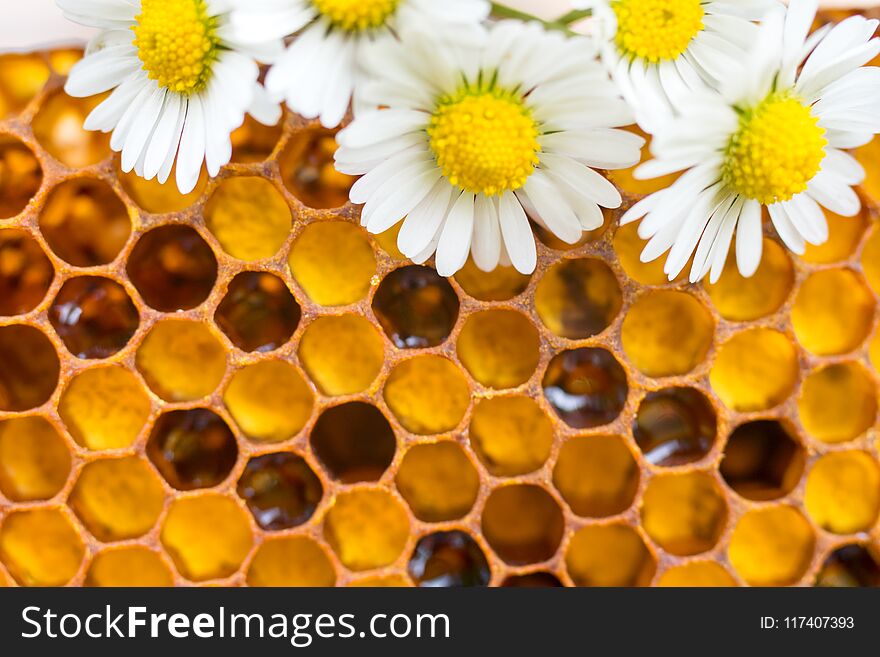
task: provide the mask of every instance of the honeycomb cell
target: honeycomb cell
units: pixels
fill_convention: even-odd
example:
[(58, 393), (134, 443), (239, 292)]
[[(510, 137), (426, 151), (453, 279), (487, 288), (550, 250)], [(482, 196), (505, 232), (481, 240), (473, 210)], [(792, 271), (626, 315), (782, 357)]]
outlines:
[(809, 523), (794, 507), (784, 505), (754, 509), (746, 512), (740, 519), (732, 533), (728, 549), (730, 563), (738, 574), (749, 584), (755, 586), (785, 586), (798, 582), (810, 565), (816, 539)]
[(787, 495), (798, 484), (804, 469), (806, 456), (803, 447), (780, 422), (773, 420), (761, 420), (746, 423), (736, 428), (728, 439), (719, 468), (720, 473), (727, 485), (742, 497), (757, 501), (771, 500)]
[(876, 293), (880, 294), (880, 226), (875, 225), (873, 232), (865, 244), (862, 255), (861, 261), (864, 273), (870, 285)]
[(146, 447), (147, 455), (167, 482), (177, 490), (190, 490), (217, 486), (225, 480), (236, 463), (238, 450), (234, 435), (223, 419), (208, 409), (173, 410), (160, 416), (154, 425)]
[(376, 270), (376, 262), (374, 253), (364, 230), (355, 224), (343, 221), (317, 221), (307, 225), (292, 246), (288, 261), (292, 275), (311, 300), (322, 306), (342, 306), (354, 303), (365, 297), (370, 289)]
[(751, 412), (765, 410), (778, 405), (788, 398), (794, 390), (799, 374), (798, 353), (791, 340), (780, 332), (766, 328), (755, 328), (740, 332), (721, 345), (712, 367), (709, 379), (713, 390), (728, 408), (741, 412)]
[(323, 486), (306, 461), (299, 455), (287, 452), (279, 452), (251, 458), (238, 481), (237, 490), (239, 496), (244, 500), (259, 526), (270, 531), (287, 529), (301, 525), (311, 518), (323, 496)]
[(263, 272), (244, 272), (237, 275), (230, 283), (225, 296), (218, 306), (214, 318), (215, 322), (235, 346), (247, 352), (268, 352), (277, 349), (288, 342), (298, 326), (301, 316), (301, 309), (282, 279), (272, 274)]
[(96, 276), (83, 276), (66, 280), (49, 308), (49, 320), (71, 354), (81, 359), (102, 359), (110, 357), (125, 348), (137, 330), (140, 322), (139, 313), (124, 287), (112, 279)]
[(59, 381), (60, 363), (55, 348), (46, 336), (36, 328), (25, 325), (9, 325), (0, 327), (0, 411), (22, 412), (40, 406), (50, 399)]
[(386, 402), (392, 412), (405, 429), (420, 435), (429, 435), (453, 430), (462, 420), (470, 402), (471, 396), (467, 381), (457, 367), (449, 360), (441, 356), (426, 355), (415, 357), (398, 364), (391, 372), (386, 382), (383, 393)]
[(395, 346), (401, 349), (418, 349), (438, 346), (446, 340), (452, 331), (458, 318), (460, 304), (457, 295), (447, 280), (441, 277), (430, 267), (413, 265), (400, 268), (387, 274), (377, 289), (372, 305), (374, 313), (386, 334)]
[(535, 308), (542, 322), (556, 335), (571, 339), (585, 339), (601, 333), (610, 326), (620, 311), (622, 304), (621, 290), (617, 280), (610, 268), (601, 260), (590, 258), (564, 260), (553, 266), (542, 277), (535, 291)]
[(483, 534), (489, 544), (502, 560), (512, 565), (535, 563), (547, 560), (555, 554), (563, 537), (564, 523), (562, 512), (555, 499), (539, 486), (528, 484), (517, 484), (496, 488), (489, 496), (482, 511), (481, 524)]
[(39, 191), (43, 178), (42, 168), (31, 150), (22, 142), (16, 138), (9, 135), (0, 134), (0, 219), (5, 219), (16, 216), (26, 208), (31, 200)]
[(604, 225), (598, 229), (593, 231), (585, 231), (580, 238), (574, 243), (568, 243), (558, 238), (555, 234), (536, 222), (532, 221), (530, 222), (533, 233), (540, 243), (551, 249), (558, 251), (571, 251), (599, 238), (604, 233), (606, 226)]
[(99, 131), (88, 131), (83, 126), (85, 119), (107, 96), (101, 95), (85, 98), (75, 98), (59, 91), (53, 94), (43, 101), (31, 124), (36, 139), (46, 151), (63, 164), (71, 168), (81, 168), (90, 166), (99, 162), (110, 156), (110, 135)]
[(139, 544), (103, 550), (93, 558), (86, 575), (85, 586), (92, 587), (169, 587), (173, 585), (173, 577), (169, 568), (157, 553)]
[(661, 574), (657, 582), (657, 586), (662, 587), (736, 587), (737, 583), (733, 576), (719, 563), (712, 561), (693, 561), (670, 568)]
[(131, 281), (148, 305), (162, 312), (172, 312), (192, 309), (202, 304), (209, 296), (217, 278), (218, 264), (213, 252), (201, 236), (192, 227), (181, 225), (165, 225), (150, 231), (141, 236), (127, 259), (127, 272)]
[(455, 280), (469, 296), (480, 301), (490, 302), (495, 301), (506, 301), (517, 297), (527, 289), (531, 279), (529, 275), (522, 274), (511, 266), (500, 265), (491, 272), (485, 272), (477, 268), (472, 258), (468, 258), (463, 268), (455, 274)]
[(871, 364), (875, 372), (880, 372), (880, 331), (875, 336), (870, 345), (869, 356)]
[[(677, 173), (669, 174), (661, 177), (641, 180), (635, 177), (634, 173), (638, 165), (625, 169), (607, 171), (608, 178), (620, 189), (630, 195), (640, 197), (668, 188), (676, 181), (681, 174)], [(629, 127), (628, 130), (647, 140), (642, 148), (641, 162), (651, 159), (651, 137), (637, 127)]]
[(491, 571), (481, 547), (465, 532), (455, 530), (438, 532), (422, 537), (418, 542), (408, 563), (408, 572), (419, 587), (441, 588), (487, 586), (491, 577)]
[(253, 539), (246, 513), (231, 499), (222, 495), (209, 493), (197, 496), (173, 499), (161, 528), (161, 541), (180, 574), (193, 582), (228, 577), (237, 571), (250, 551)]
[(876, 203), (880, 201), (880, 165), (880, 143), (876, 140), (872, 140), (855, 150), (854, 155), (866, 170), (866, 177), (862, 184), (861, 188), (867, 197)]
[(293, 136), (279, 158), (279, 165), (283, 181), (288, 190), (307, 206), (317, 209), (328, 209), (339, 208), (347, 203), (349, 191), (355, 179), (337, 171), (334, 165), (333, 156), (337, 148), (334, 132), (316, 128), (311, 128), (301, 131)]
[(472, 414), (469, 431), (470, 441), (477, 455), (490, 473), (495, 476), (516, 476), (531, 472), (541, 467), (549, 457), (552, 448), (554, 433), (553, 424), (533, 398), (522, 396), (488, 398), (479, 401)]
[(330, 396), (341, 396), (363, 392), (371, 386), (381, 370), (385, 360), (384, 346), (380, 334), (366, 318), (357, 315), (321, 316), (307, 327), (300, 341), (298, 352), (300, 360), (309, 377), (313, 380), (321, 392)]
[(808, 515), (819, 527), (837, 534), (850, 534), (871, 529), (876, 522), (880, 511), (880, 467), (870, 454), (860, 451), (845, 451), (826, 454), (817, 460), (807, 475), (804, 501)]
[(594, 525), (583, 527), (574, 534), (567, 548), (565, 559), (566, 569), (575, 585), (583, 587), (634, 587), (649, 586), (656, 569), (655, 559), (637, 532), (631, 527), (621, 524), (609, 525)]
[(801, 257), (804, 261), (817, 264), (830, 264), (844, 261), (849, 259), (857, 249), (862, 238), (869, 225), (867, 213), (863, 211), (852, 217), (844, 217), (833, 213), (828, 210), (824, 210), (829, 230), (829, 239), (823, 244), (818, 246), (807, 243), (805, 253)]
[(204, 210), (205, 224), (229, 255), (244, 261), (255, 261), (273, 257), (286, 241), (292, 226), (292, 216), (291, 211), (282, 195), (269, 181), (255, 177), (236, 177), (223, 180), (208, 199)]
[(193, 401), (211, 394), (217, 387), (225, 374), (227, 357), (222, 345), (205, 324), (186, 320), (163, 320), (153, 326), (141, 343), (136, 354), (136, 366), (153, 392), (166, 401), (175, 402)]
[(540, 357), (540, 337), (534, 325), (518, 311), (503, 309), (492, 309), (474, 313), (467, 318), (457, 340), (457, 353), (463, 365), (479, 383), (494, 389), (514, 388), (528, 381), (537, 368)]
[(678, 387), (649, 392), (640, 404), (633, 427), (634, 439), (648, 461), (655, 465), (670, 467), (698, 461), (707, 455), (713, 448), (717, 432), (717, 422), (714, 409), (708, 399), (696, 389)]
[(35, 309), (46, 296), (55, 274), (53, 266), (36, 240), (27, 231), (16, 229), (0, 229), (0, 316), (13, 316), (27, 313)]
[(579, 430), (601, 426), (612, 422), (619, 416), (625, 405), (629, 389), (626, 374), (621, 365), (609, 351), (601, 348), (582, 348), (560, 352), (549, 363), (542, 382), (544, 394), (557, 415), (568, 425)]
[(713, 340), (714, 326), (711, 315), (697, 299), (687, 293), (675, 291), (655, 291), (642, 296), (632, 305), (623, 322), (621, 337), (622, 346), (627, 357), (634, 366), (647, 376), (655, 378), (687, 374), (705, 359)]
[(163, 214), (180, 212), (188, 208), (201, 198), (207, 185), (207, 177), (203, 169), (194, 191), (187, 194), (181, 194), (174, 182), (175, 174), (172, 170), (168, 183), (162, 184), (157, 179), (147, 180), (139, 176), (133, 171), (129, 173), (119, 173), (119, 179), (122, 187), (133, 202), (146, 212), (154, 214)]
[(82, 48), (72, 47), (53, 50), (48, 53), (49, 62), (53, 70), (61, 76), (67, 76), (72, 68), (78, 61), (82, 59), (84, 53)]
[(348, 587), (365, 588), (402, 588), (411, 587), (414, 585), (406, 575), (391, 574), (389, 575), (381, 575), (369, 576), (349, 582)]
[(850, 544), (838, 548), (827, 557), (816, 577), (815, 586), (824, 587), (880, 587), (880, 555), (874, 554), (868, 545)]
[(310, 442), (315, 454), (332, 477), (344, 483), (354, 483), (362, 481), (378, 481), (392, 463), (396, 449), (396, 438), (388, 421), (376, 407), (363, 402), (350, 402), (327, 409), (320, 415), (311, 433)]
[(479, 475), (464, 451), (456, 442), (450, 440), (429, 444), (415, 445), (406, 452), (399, 466), (395, 479), (396, 486), (416, 517), (426, 522), (440, 522), (458, 519), (469, 513), (476, 500), (480, 484)]
[(272, 443), (285, 441), (297, 434), (305, 425), (311, 414), (314, 402), (314, 394), (297, 369), (288, 363), (279, 360), (263, 361), (244, 367), (233, 375), (224, 393), (224, 402), (236, 423), (249, 438), (258, 442)]
[(669, 283), (668, 277), (664, 270), (666, 260), (662, 257), (646, 263), (641, 261), (641, 254), (647, 243), (638, 236), (639, 223), (632, 223), (618, 227), (614, 235), (612, 244), (619, 263), (629, 277), (638, 283), (650, 286), (659, 286)]
[(85, 553), (82, 541), (66, 515), (54, 507), (12, 511), (5, 518), (0, 529), (0, 559), (17, 582), (24, 586), (62, 586), (68, 583), (78, 571)]
[(407, 543), (410, 531), (407, 515), (401, 504), (389, 493), (380, 489), (357, 489), (339, 494), (327, 514), (324, 523), (324, 536), (344, 566), (354, 571), (364, 571), (389, 565), (401, 555)]
[(615, 436), (583, 436), (570, 439), (561, 447), (553, 473), (553, 484), (575, 514), (585, 517), (605, 517), (621, 513), (631, 506), (639, 486), (639, 467), (630, 450), (622, 438)]
[(57, 494), (64, 486), (70, 473), (71, 457), (65, 442), (51, 424), (41, 416), (12, 418), (0, 421), (0, 492), (11, 501), (20, 502), (49, 499)]
[(68, 503), (90, 533), (101, 541), (107, 542), (135, 538), (148, 532), (155, 524), (164, 506), (165, 496), (159, 479), (144, 460), (137, 457), (118, 458), (97, 460), (87, 464), (82, 469), (71, 493)]
[(249, 586), (264, 587), (331, 587), (335, 585), (336, 576), (333, 564), (323, 548), (313, 539), (303, 536), (288, 536), (269, 539), (259, 546), (248, 568), (246, 581)]
[(812, 274), (800, 287), (791, 314), (792, 323), (799, 343), (812, 353), (823, 356), (847, 353), (857, 348), (868, 336), (872, 328), (875, 305), (874, 297), (859, 274), (847, 269), (820, 271)]
[(855, 439), (869, 430), (876, 421), (878, 408), (876, 388), (869, 373), (859, 363), (850, 362), (829, 365), (816, 370), (809, 374), (803, 384), (798, 404), (801, 422), (810, 436), (827, 443), (839, 443)]
[(553, 574), (541, 571), (519, 575), (513, 575), (509, 576), (502, 582), (501, 586), (508, 588), (553, 588), (564, 587), (561, 581)]
[(398, 241), (400, 230), (403, 227), (401, 222), (381, 233), (374, 235), (374, 238), (380, 249), (392, 259), (398, 261), (404, 261), (408, 260), (404, 254), (398, 249)]
[(2, 54), (0, 58), (0, 120), (22, 111), (36, 96), (43, 88), (49, 77), (50, 73), (49, 68), (40, 56), (36, 54)]
[(243, 124), (231, 134), (232, 150), (232, 162), (241, 163), (258, 163), (267, 160), (272, 154), (282, 135), (284, 122), (280, 120), (275, 126), (266, 126), (253, 119), (250, 115), (246, 115)]
[(129, 239), (132, 225), (128, 210), (112, 188), (105, 182), (90, 178), (75, 178), (61, 183), (51, 190), (39, 218), (40, 230), (53, 252), (69, 264), (79, 267), (92, 267), (107, 264), (115, 260)]

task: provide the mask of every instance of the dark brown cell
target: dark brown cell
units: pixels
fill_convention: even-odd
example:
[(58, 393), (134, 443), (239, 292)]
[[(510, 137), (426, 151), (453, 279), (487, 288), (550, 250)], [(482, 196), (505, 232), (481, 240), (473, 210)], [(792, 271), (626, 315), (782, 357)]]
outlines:
[(543, 388), (546, 397), (558, 416), (571, 427), (581, 429), (597, 427), (610, 423), (618, 417), (625, 405), (628, 393), (628, 385), (625, 371), (611, 353), (602, 348), (581, 348), (562, 352), (553, 358), (547, 368), (543, 381)]
[(237, 347), (248, 352), (266, 352), (274, 350), (288, 342), (295, 331), (301, 318), (301, 309), (283, 281), (275, 275), (262, 272), (244, 272), (236, 276), (229, 285), (226, 295), (219, 305), (215, 314), (215, 322)]
[(307, 129), (293, 136), (279, 157), (279, 165), (283, 181), (288, 190), (307, 206), (318, 209), (329, 209), (341, 207), (347, 203), (350, 189), (354, 181), (353, 177), (338, 172), (334, 165), (334, 154), (337, 147), (334, 131), (319, 129)]
[(37, 193), (42, 183), (43, 175), (39, 162), (31, 150), (17, 138), (7, 135), (0, 135), (0, 219), (6, 219), (15, 216), (24, 210), (30, 201)]
[(435, 588), (448, 587), (480, 587), (487, 586), (491, 577), (491, 572), (485, 556), (479, 546), (467, 533), (455, 530), (438, 532), (425, 536), (418, 541), (408, 566), (410, 575), (418, 586)]
[(556, 552), (563, 538), (565, 522), (560, 506), (548, 492), (539, 486), (531, 484), (516, 484), (497, 487), (487, 498), (481, 517), (482, 532), (488, 543), (501, 559), (512, 565), (522, 565), (541, 562), (551, 558)]
[(562, 587), (563, 585), (555, 575), (545, 572), (536, 572), (520, 575), (513, 575), (506, 578), (501, 587), (528, 588), (551, 588)]
[(744, 424), (736, 428), (729, 437), (719, 469), (724, 480), (732, 489), (745, 498), (758, 501), (770, 500), (784, 496), (796, 486), (802, 475), (805, 463), (805, 455), (802, 445), (794, 439), (780, 422), (769, 420), (761, 420)]
[(863, 545), (852, 544), (843, 546), (831, 553), (822, 566), (816, 578), (815, 586), (822, 587), (880, 587), (880, 555), (872, 553), (871, 549)]
[(0, 230), (0, 316), (10, 316), (24, 314), (36, 308), (46, 295), (54, 277), (54, 269), (50, 261), (36, 240), (27, 231), (16, 229)]
[(671, 388), (650, 393), (642, 400), (633, 428), (634, 438), (648, 461), (659, 466), (675, 466), (699, 460), (709, 453), (714, 444), (717, 431), (717, 422), (713, 408), (705, 396), (695, 389), (687, 388)]
[(40, 406), (49, 400), (57, 385), (60, 371), (60, 363), (54, 347), (49, 339), (38, 329), (25, 325), (0, 326), (0, 411), (22, 412)]
[(310, 438), (313, 450), (330, 475), (344, 483), (378, 480), (392, 463), (396, 449), (395, 436), (387, 420), (378, 409), (369, 404), (361, 402), (351, 402), (328, 409), (318, 418)]
[(238, 482), (237, 493), (247, 504), (257, 523), (265, 530), (282, 530), (298, 526), (310, 519), (321, 500), (323, 493), (321, 482), (303, 458), (293, 453), (281, 452), (251, 458)]

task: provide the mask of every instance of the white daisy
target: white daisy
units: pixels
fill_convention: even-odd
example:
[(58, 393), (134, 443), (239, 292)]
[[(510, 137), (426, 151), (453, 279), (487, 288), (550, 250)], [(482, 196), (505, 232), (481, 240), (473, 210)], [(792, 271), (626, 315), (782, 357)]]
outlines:
[(630, 124), (633, 116), (601, 65), (593, 58), (584, 38), (567, 39), (560, 33), (548, 33), (536, 23), (501, 22), (487, 31), (474, 46), (439, 44), (423, 33), (404, 35), (401, 43), (391, 38), (375, 46), (365, 64), (375, 77), (362, 93), (374, 108), (356, 113), (355, 121), (338, 135), (337, 169), (352, 175), (366, 174), (351, 189), (351, 201), (363, 205), (362, 222), (371, 233), (382, 233), (405, 218), (399, 236), (398, 248), (415, 262), (423, 262), (436, 252), (436, 268), (441, 275), (450, 276), (464, 265), (470, 251), (478, 267), (489, 272), (500, 263), (511, 263), (522, 273), (532, 273), (536, 264), (536, 246), (527, 215), (565, 242), (576, 243), (584, 232), (603, 225), (602, 207), (615, 208), (622, 202), (618, 190), (592, 167), (606, 169), (625, 168), (638, 162), (642, 138), (614, 127)]
[(880, 129), (880, 68), (862, 66), (880, 53), (880, 39), (872, 38), (879, 22), (856, 15), (808, 37), (817, 9), (816, 0), (796, 0), (787, 11), (773, 11), (762, 25), (754, 50), (743, 65), (731, 69), (720, 94), (710, 93), (690, 97), (680, 118), (656, 134), (651, 148), (655, 158), (638, 168), (635, 175), (644, 179), (687, 170), (671, 187), (642, 199), (622, 217), (623, 224), (644, 217), (639, 229), (640, 237), (650, 240), (641, 258), (647, 263), (671, 249), (664, 270), (674, 280), (696, 250), (690, 278), (694, 283), (710, 273), (712, 282), (720, 277), (735, 231), (738, 270), (747, 277), (755, 273), (762, 255), (762, 206), (766, 206), (778, 235), (793, 252), (803, 254), (806, 243), (821, 244), (828, 239), (827, 221), (820, 205), (844, 217), (857, 214), (861, 202), (851, 186), (863, 181), (865, 172), (853, 157), (842, 150), (868, 143)]
[(212, 177), (231, 159), (230, 133), (242, 124), (246, 111), (265, 124), (277, 123), (281, 112), (258, 83), (259, 67), (254, 57), (268, 60), (282, 51), (282, 41), (267, 39), (244, 46), (230, 35), (229, 14), (234, 7), (247, 7), (247, 0), (55, 0), (68, 19), (103, 30), (89, 45), (84, 58), (73, 67), (64, 90), (72, 96), (84, 97), (114, 90), (85, 120), (86, 129), (112, 133), (111, 148), (121, 153), (122, 170), (166, 182), (176, 161), (176, 181), (184, 194), (195, 188), (203, 161)]

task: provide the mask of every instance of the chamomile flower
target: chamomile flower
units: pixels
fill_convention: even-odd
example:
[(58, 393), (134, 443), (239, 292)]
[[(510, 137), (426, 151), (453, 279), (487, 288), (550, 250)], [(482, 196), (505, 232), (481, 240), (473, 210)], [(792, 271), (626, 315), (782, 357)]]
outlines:
[(773, 11), (763, 23), (754, 49), (743, 66), (732, 68), (721, 93), (691, 96), (680, 118), (656, 134), (651, 148), (655, 158), (637, 169), (636, 176), (650, 178), (678, 171), (686, 171), (673, 185), (638, 202), (621, 218), (624, 223), (644, 218), (638, 230), (643, 239), (650, 239), (641, 258), (648, 262), (670, 250), (664, 271), (674, 280), (694, 254), (690, 280), (696, 282), (709, 273), (712, 281), (718, 280), (736, 232), (736, 259), (741, 275), (748, 277), (755, 273), (762, 256), (762, 207), (766, 207), (776, 232), (793, 253), (803, 254), (806, 243), (820, 244), (828, 240), (828, 226), (822, 207), (845, 217), (857, 214), (861, 202), (851, 186), (862, 181), (866, 172), (845, 150), (869, 142), (880, 129), (880, 67), (859, 68), (880, 53), (880, 39), (872, 38), (879, 22), (855, 15), (830, 28), (808, 35), (816, 13), (816, 0), (795, 0), (787, 11)]
[(350, 175), (363, 175), (351, 190), (351, 201), (363, 205), (362, 222), (371, 233), (382, 233), (404, 219), (397, 244), (404, 255), (419, 263), (436, 253), (436, 269), (446, 277), (462, 268), (471, 252), (477, 267), (488, 272), (501, 263), (512, 263), (520, 272), (531, 273), (536, 265), (536, 246), (528, 216), (567, 243), (577, 243), (583, 232), (603, 225), (602, 207), (617, 208), (622, 200), (616, 188), (594, 169), (627, 168), (638, 161), (643, 138), (614, 128), (632, 123), (632, 114), (605, 71), (592, 55), (584, 38), (566, 39), (561, 33), (548, 33), (536, 23), (499, 22), (473, 44), (439, 44), (421, 32), (378, 43), (365, 63), (374, 80), (363, 89), (364, 102), (372, 101), (373, 108), (357, 112), (353, 123), (338, 134), (337, 169)]
[(269, 59), (282, 51), (282, 41), (266, 39), (243, 46), (229, 33), (229, 11), (236, 6), (247, 6), (246, 0), (56, 0), (68, 19), (103, 30), (88, 45), (85, 57), (73, 67), (64, 90), (71, 96), (84, 97), (113, 91), (86, 119), (85, 129), (112, 132), (110, 148), (121, 153), (121, 167), (126, 173), (133, 169), (144, 178), (166, 182), (176, 161), (176, 182), (184, 194), (194, 189), (204, 161), (211, 176), (231, 159), (230, 133), (242, 124), (246, 111), (265, 124), (276, 124), (281, 112), (258, 83), (259, 67), (254, 58)]

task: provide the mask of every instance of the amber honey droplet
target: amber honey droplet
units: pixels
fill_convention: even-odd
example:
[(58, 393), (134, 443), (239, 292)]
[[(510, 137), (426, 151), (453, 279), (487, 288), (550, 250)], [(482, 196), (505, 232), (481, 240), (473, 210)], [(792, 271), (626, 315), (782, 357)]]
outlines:
[(311, 445), (319, 459), (333, 477), (345, 483), (379, 480), (391, 464), (396, 450), (395, 436), (388, 421), (377, 408), (362, 402), (351, 402), (328, 409), (318, 419), (311, 434)]
[(641, 404), (633, 428), (633, 436), (648, 461), (656, 465), (674, 466), (699, 460), (711, 451), (717, 432), (717, 423), (714, 412), (708, 400), (699, 391), (689, 388), (671, 388), (647, 394)]
[(329, 209), (341, 207), (347, 203), (349, 191), (354, 181), (353, 177), (340, 173), (335, 169), (333, 157), (336, 150), (335, 132), (321, 129), (308, 129), (293, 136), (280, 157), (279, 164), (283, 181), (286, 187), (304, 204), (314, 209)]
[(238, 482), (237, 490), (240, 497), (245, 500), (257, 523), (265, 530), (282, 530), (298, 526), (309, 520), (323, 497), (323, 488), (320, 481), (304, 459), (296, 454), (281, 452), (251, 458)]
[(0, 316), (10, 316), (27, 313), (34, 309), (45, 297), (54, 276), (54, 268), (40, 246), (32, 236), (22, 229), (0, 230)]
[(409, 562), (409, 572), (419, 587), (462, 587), (487, 586), (491, 577), (491, 572), (485, 556), (477, 543), (465, 532), (454, 530), (433, 533), (420, 539)]
[(851, 544), (839, 548), (830, 554), (824, 563), (817, 576), (815, 586), (822, 587), (880, 587), (880, 563), (877, 555), (872, 554), (871, 550), (863, 545)]
[(551, 588), (562, 587), (563, 585), (557, 577), (551, 573), (543, 572), (536, 572), (520, 575), (513, 575), (506, 578), (501, 587), (526, 588)]
[(262, 272), (244, 272), (236, 276), (229, 285), (227, 293), (219, 305), (215, 314), (216, 323), (236, 346), (247, 352), (266, 352), (274, 350), (288, 342), (296, 329), (301, 317), (301, 309), (282, 280), (274, 275)]
[(22, 212), (38, 191), (42, 183), (43, 176), (41, 167), (33, 153), (26, 145), (16, 138), (5, 135), (0, 135), (0, 219), (10, 218)]
[(628, 393), (628, 385), (625, 371), (611, 353), (602, 348), (581, 348), (562, 352), (554, 357), (548, 366), (543, 381), (544, 393), (557, 415), (570, 426), (580, 429), (596, 427), (610, 423), (618, 417), (625, 405)]
[(728, 439), (719, 471), (728, 486), (747, 499), (762, 501), (778, 498), (788, 493), (796, 486), (802, 475), (805, 463), (804, 449), (789, 433), (780, 422), (768, 420), (760, 420), (741, 425), (735, 429)]

